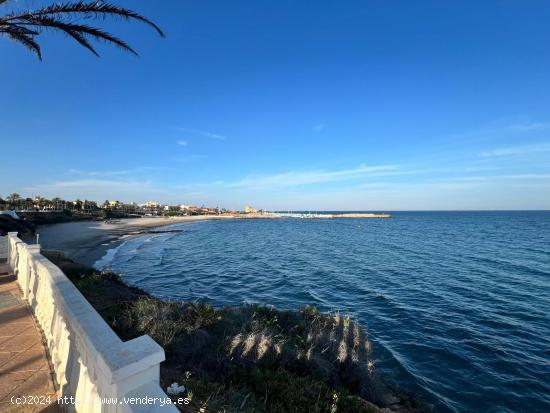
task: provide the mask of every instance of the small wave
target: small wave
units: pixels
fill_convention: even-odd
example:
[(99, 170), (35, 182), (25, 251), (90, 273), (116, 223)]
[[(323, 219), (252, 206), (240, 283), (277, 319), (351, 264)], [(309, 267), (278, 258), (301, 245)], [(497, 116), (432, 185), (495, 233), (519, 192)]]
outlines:
[(128, 242), (124, 240), (121, 244), (114, 248), (110, 249), (108, 249), (104, 255), (98, 260), (93, 264), (93, 267), (99, 270), (102, 270), (109, 266), (113, 261), (117, 253), (120, 249), (123, 246)]
[(535, 240), (523, 224), (518, 224), (513, 213), (399, 213), (399, 219), (365, 223), (369, 230), (358, 230), (352, 221), (305, 222), (298, 220), (223, 222), (207, 221), (186, 226), (185, 236), (174, 234), (133, 236), (122, 251), (110, 250), (96, 265), (106, 266), (112, 260), (128, 281), (164, 298), (191, 300), (200, 297), (218, 306), (246, 303), (273, 304), (280, 308), (298, 308), (307, 303), (318, 306), (322, 311), (340, 311), (354, 316), (369, 331), (379, 372), (388, 374), (392, 382), (433, 404), (436, 411), (549, 411), (550, 399), (541, 395), (547, 387), (549, 329), (548, 306), (548, 267), (545, 263), (546, 245), (550, 245), (550, 214), (526, 214), (538, 231)]

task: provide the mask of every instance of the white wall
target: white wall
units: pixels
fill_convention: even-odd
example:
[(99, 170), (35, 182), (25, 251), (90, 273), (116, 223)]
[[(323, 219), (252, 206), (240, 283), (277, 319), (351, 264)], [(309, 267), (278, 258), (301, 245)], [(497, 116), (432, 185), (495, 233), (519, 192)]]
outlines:
[(6, 236), (0, 236), (0, 261), (7, 258), (8, 254), (8, 237)]
[[(40, 254), (40, 246), (24, 244), (15, 233), (9, 233), (9, 264), (15, 272), (22, 291), (42, 329), (52, 361), (61, 396), (74, 397), (77, 403), (64, 406), (66, 411), (87, 412), (156, 412), (174, 413), (178, 411), (174, 405), (162, 404), (167, 402), (167, 396), (159, 386), (159, 365), (165, 359), (164, 350), (147, 335), (123, 343), (60, 269)], [(124, 397), (138, 397), (143, 398), (148, 396), (159, 398), (156, 403), (144, 403), (145, 399), (131, 405), (125, 404)], [(101, 403), (101, 398), (117, 398), (117, 405)]]

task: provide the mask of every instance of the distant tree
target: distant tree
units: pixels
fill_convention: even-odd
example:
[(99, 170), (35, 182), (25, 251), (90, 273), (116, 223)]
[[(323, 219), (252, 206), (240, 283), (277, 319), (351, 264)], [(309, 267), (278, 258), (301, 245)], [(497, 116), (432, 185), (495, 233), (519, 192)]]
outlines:
[(7, 198), (8, 204), (10, 207), (11, 208), (18, 208), (19, 206), (19, 202), (21, 201), (21, 197), (20, 194), (16, 193), (11, 193)]
[(51, 201), (55, 210), (63, 209), (62, 208), (62, 202), (61, 198), (57, 197), (56, 197), (51, 200)]
[(84, 201), (84, 209), (88, 211), (93, 211), (98, 209), (97, 203), (93, 201), (85, 200)]
[(34, 205), (34, 202), (32, 198), (28, 197), (26, 199), (25, 197), (24, 203), (25, 209), (32, 209)]
[[(44, 31), (48, 30), (61, 32), (70, 37), (97, 56), (99, 55), (91, 41), (104, 41), (132, 54), (137, 55), (136, 51), (125, 42), (112, 34), (81, 21), (102, 20), (108, 17), (120, 17), (127, 20), (136, 20), (151, 26), (161, 37), (165, 37), (163, 31), (154, 23), (145, 17), (133, 11), (101, 1), (75, 1), (71, 2), (55, 4), (35, 10), (13, 11), (0, 18), (0, 33), (20, 43), (35, 53), (38, 58), (42, 60), (41, 48), (37, 39)], [(0, 6), (9, 1), (10, 0), (0, 0)]]
[(22, 198), (21, 197), (20, 194), (16, 193), (11, 193), (7, 198), (9, 201), (14, 202), (15, 202)]

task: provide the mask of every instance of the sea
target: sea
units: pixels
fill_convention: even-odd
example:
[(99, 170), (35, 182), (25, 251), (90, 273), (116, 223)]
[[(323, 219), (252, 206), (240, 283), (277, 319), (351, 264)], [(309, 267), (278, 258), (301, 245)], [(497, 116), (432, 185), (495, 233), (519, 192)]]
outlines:
[(126, 281), (162, 298), (207, 301), (216, 306), (231, 306), (243, 303), (259, 303), (285, 309), (296, 309), (309, 304), (326, 311), (350, 314), (367, 330), (373, 345), (377, 371), (390, 383), (414, 394), (437, 412), (550, 412), (550, 211), (508, 212), (393, 212), (391, 219), (269, 219), (195, 222), (173, 225), (177, 233), (149, 234), (122, 242), (95, 265), (119, 271)]

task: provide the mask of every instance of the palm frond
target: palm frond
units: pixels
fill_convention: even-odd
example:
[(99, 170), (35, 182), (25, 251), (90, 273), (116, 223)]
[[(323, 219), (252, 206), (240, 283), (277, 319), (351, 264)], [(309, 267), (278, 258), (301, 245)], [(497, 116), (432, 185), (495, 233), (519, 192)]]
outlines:
[[(91, 41), (104, 41), (131, 53), (137, 55), (136, 51), (125, 42), (114, 35), (94, 26), (74, 22), (78, 19), (104, 19), (108, 17), (120, 17), (127, 20), (136, 20), (144, 23), (153, 28), (160, 36), (164, 37), (162, 30), (150, 20), (136, 12), (101, 1), (79, 1), (51, 5), (34, 11), (14, 12), (0, 18), (0, 34), (4, 34), (22, 43), (27, 47), (31, 49), (41, 58), (40, 49), (35, 38), (44, 30), (58, 30), (72, 38), (95, 55), (99, 56)], [(1, 5), (9, 0), (0, 0)]]
[(22, 44), (36, 54), (39, 60), (42, 60), (41, 50), (39, 45), (34, 39), (35, 32), (31, 31), (27, 29), (14, 26), (2, 26), (0, 32), (5, 34), (12, 39)]
[(111, 34), (102, 30), (92, 26), (72, 23), (68, 23), (49, 17), (40, 16), (36, 17), (20, 18), (29, 26), (33, 26), (42, 27), (48, 29), (58, 29), (71, 37), (98, 56), (100, 56), (91, 45), (86, 37), (92, 38), (92, 39), (114, 44), (114, 45), (137, 56), (137, 52), (122, 40)]
[(99, 58), (99, 54), (94, 48), (84, 35), (76, 31), (69, 30), (65, 30), (65, 33), (90, 51)]
[(81, 1), (74, 3), (68, 3), (56, 4), (39, 9), (33, 12), (27, 12), (18, 15), (14, 14), (7, 17), (9, 19), (19, 19), (27, 17), (32, 17), (53, 15), (58, 17), (69, 16), (88, 18), (104, 18), (110, 16), (115, 16), (124, 18), (129, 20), (133, 19), (144, 23), (155, 29), (161, 37), (165, 36), (162, 30), (154, 23), (150, 20), (136, 12), (101, 1), (96, 1), (88, 2)]
[(21, 32), (27, 35), (31, 36), (35, 36), (39, 34), (39, 31), (29, 29), (29, 28), (15, 24), (11, 23), (5, 23), (0, 20), (0, 33), (6, 33), (14, 31)]

